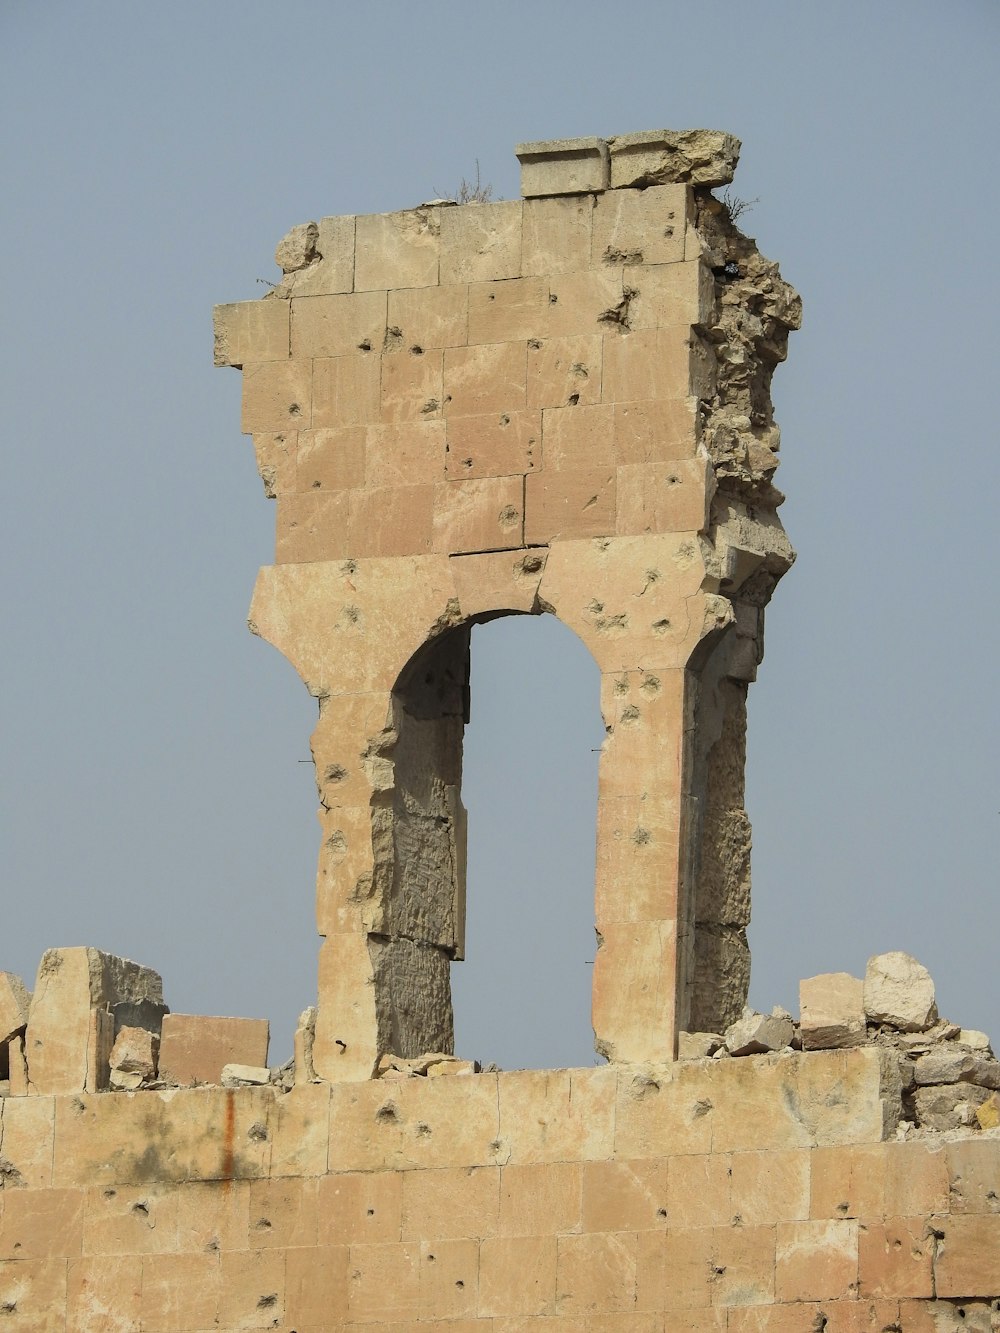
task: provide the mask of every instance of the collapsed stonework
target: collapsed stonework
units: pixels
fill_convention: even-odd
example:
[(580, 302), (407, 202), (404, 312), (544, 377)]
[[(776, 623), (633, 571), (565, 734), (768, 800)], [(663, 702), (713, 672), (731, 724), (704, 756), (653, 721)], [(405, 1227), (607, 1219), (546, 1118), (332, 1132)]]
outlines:
[[(266, 1021), (171, 1014), (155, 971), (88, 947), (47, 951), (34, 986), (0, 971), (0, 1320), (22, 1329), (317, 1332), (365, 1325), (475, 1333), (822, 1333), (1000, 1329), (1000, 1069), (987, 1036), (941, 1019), (927, 970), (901, 952), (874, 956), (863, 979), (838, 973), (802, 981), (799, 1016), (747, 1009), (750, 829), (743, 803), (746, 696), (763, 651), (763, 608), (794, 557), (780, 523), (770, 377), (800, 316), (798, 299), (712, 191), (732, 180), (739, 142), (707, 130), (522, 144), (522, 200), (457, 206), (441, 200), (389, 216), (328, 218), (294, 228), (277, 247), (283, 278), (269, 297), (216, 311), (216, 362), (244, 370), (244, 423), (277, 513), (276, 561), (257, 578), (251, 626), (289, 656), (320, 704), (313, 745), (322, 831), (316, 898), (321, 947), (318, 1004), (302, 1014), (290, 1065), (269, 1069)], [(453, 1054), (449, 970), (463, 955), (465, 834), (460, 767), (472, 627), (501, 614), (557, 614), (600, 664), (607, 738), (600, 761), (593, 1022), (602, 1068), (503, 1072)]]

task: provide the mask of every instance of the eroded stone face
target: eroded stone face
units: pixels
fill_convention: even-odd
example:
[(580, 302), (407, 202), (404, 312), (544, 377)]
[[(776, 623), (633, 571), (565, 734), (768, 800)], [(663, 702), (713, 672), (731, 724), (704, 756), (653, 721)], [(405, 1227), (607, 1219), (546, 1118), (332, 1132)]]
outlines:
[(793, 556), (776, 515), (777, 436), (767, 390), (799, 314), (798, 299), (709, 192), (731, 179), (740, 144), (722, 133), (657, 131), (639, 135), (520, 145), (524, 200), (420, 208), (374, 217), (327, 219), (294, 228), (278, 248), (284, 280), (265, 300), (218, 309), (216, 360), (244, 368), (244, 429), (252, 434), (266, 490), (277, 499), (276, 562), (259, 576), (250, 624), (291, 659), (322, 706), (312, 744), (323, 810), (316, 913), (325, 941), (311, 1059), (321, 1078), (368, 1079), (383, 1054), (405, 1059), (452, 1048), (449, 965), (463, 954), (466, 831), (460, 784), (471, 625), (502, 613), (555, 614), (577, 633), (600, 665), (607, 741), (601, 754), (593, 1016), (597, 1048), (615, 1062), (673, 1058), (677, 1028), (722, 1031), (740, 1016), (747, 992), (750, 829), (743, 806), (745, 695), (762, 653), (763, 606)]

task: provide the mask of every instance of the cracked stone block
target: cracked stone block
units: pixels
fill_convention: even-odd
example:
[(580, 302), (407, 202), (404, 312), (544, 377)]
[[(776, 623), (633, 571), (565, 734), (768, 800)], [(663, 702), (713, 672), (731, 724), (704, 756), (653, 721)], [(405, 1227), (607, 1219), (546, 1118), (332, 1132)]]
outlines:
[(820, 974), (801, 981), (799, 986), (801, 1022), (800, 1027), (803, 1049), (843, 1048), (863, 1044), (866, 1038), (866, 1024), (863, 1000), (863, 981), (846, 973)]
[(2, 971), (0, 975), (0, 1043), (5, 1042), (26, 1026), (31, 996), (20, 977), (10, 972)]
[(110, 1056), (110, 1086), (121, 1089), (134, 1088), (156, 1077), (159, 1046), (159, 1037), (145, 1028), (123, 1026), (117, 1034)]
[(746, 1055), (781, 1050), (789, 1046), (793, 1040), (795, 1027), (790, 1015), (776, 1006), (769, 1016), (745, 1007), (741, 1018), (727, 1029), (725, 1036), (725, 1044), (731, 1055)]
[(906, 1032), (923, 1031), (937, 1020), (934, 983), (926, 968), (905, 952), (893, 951), (872, 957), (868, 962), (864, 982), (864, 1007), (868, 1021), (893, 1027)]

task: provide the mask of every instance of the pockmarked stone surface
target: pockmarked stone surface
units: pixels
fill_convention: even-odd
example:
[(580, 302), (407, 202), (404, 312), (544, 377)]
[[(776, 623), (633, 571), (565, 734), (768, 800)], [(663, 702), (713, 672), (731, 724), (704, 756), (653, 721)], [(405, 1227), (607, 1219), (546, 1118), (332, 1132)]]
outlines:
[(449, 969), (463, 957), (466, 817), (461, 797), (462, 735), (468, 713), (469, 641), (475, 624), (502, 614), (555, 615), (581, 638), (600, 667), (606, 736), (600, 762), (592, 1018), (597, 1052), (613, 1062), (674, 1058), (678, 1031), (722, 1031), (742, 1015), (749, 975), (750, 826), (742, 803), (747, 691), (763, 652), (763, 609), (794, 556), (777, 516), (778, 433), (769, 398), (770, 378), (800, 317), (800, 301), (710, 190), (732, 179), (740, 144), (723, 132), (668, 132), (520, 144), (523, 199), (456, 205), (441, 200), (382, 216), (325, 218), (294, 227), (277, 248), (282, 281), (265, 299), (217, 308), (216, 362), (243, 369), (243, 423), (277, 514), (275, 564), (259, 572), (250, 626), (290, 658), (321, 708), (312, 741), (322, 824), (316, 904), (322, 947), (310, 1060), (318, 1078), (369, 1080), (384, 1055), (404, 1061), (454, 1050)]

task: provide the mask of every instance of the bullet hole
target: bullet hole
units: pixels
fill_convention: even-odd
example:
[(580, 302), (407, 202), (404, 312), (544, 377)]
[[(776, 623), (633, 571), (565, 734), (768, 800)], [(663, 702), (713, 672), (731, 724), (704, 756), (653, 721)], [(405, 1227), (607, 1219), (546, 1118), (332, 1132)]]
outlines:
[(248, 1138), (254, 1142), (263, 1142), (268, 1140), (268, 1131), (266, 1127), (263, 1123), (258, 1121), (253, 1123), (248, 1131)]
[(508, 505), (501, 510), (498, 516), (498, 520), (501, 527), (508, 528), (515, 526), (520, 521), (520, 515), (518, 510), (513, 506)]
[(653, 623), (652, 628), (654, 633), (659, 634), (663, 634), (669, 631), (671, 627), (671, 623), (669, 619), (664, 618)]
[(421, 408), (421, 413), (425, 415), (435, 412), (440, 408), (440, 401), (432, 397), (431, 399), (427, 400)]
[(632, 843), (637, 846), (643, 846), (648, 844), (651, 840), (651, 836), (648, 830), (639, 827), (634, 830), (631, 836)]
[(360, 618), (360, 611), (356, 606), (348, 605), (343, 608), (343, 613), (346, 620), (352, 624), (356, 624)]
[(339, 782), (344, 780), (347, 776), (347, 772), (340, 764), (332, 764), (326, 768), (325, 779), (330, 782)]
[(661, 1219), (666, 1219), (668, 1215), (666, 1208), (658, 1208), (656, 1216)]
[(357, 563), (353, 560), (347, 560), (341, 567), (341, 573), (348, 575), (353, 575), (357, 570)]
[(277, 1305), (278, 1298), (277, 1293), (269, 1293), (258, 1298), (257, 1305), (257, 1309), (262, 1309), (271, 1308)]
[(500, 427), (505, 427), (510, 424), (510, 419), (509, 415), (505, 414), (501, 414), (499, 419), (499, 423)]
[(463, 1290), (465, 1285), (463, 1280), (459, 1279), (455, 1282), (456, 1289)]
[(628, 725), (638, 721), (641, 715), (640, 710), (634, 705), (628, 705), (621, 713), (620, 721), (624, 724)]
[(556, 304), (558, 301), (558, 297), (555, 293), (550, 293), (548, 298), (550, 304)]
[(262, 1217), (255, 1222), (255, 1230), (264, 1231), (272, 1229), (272, 1224), (269, 1219)]
[[(536, 338), (532, 338), (528, 340), (528, 347), (534, 350), (538, 350), (541, 348), (542, 344), (540, 340)], [(550, 301), (555, 299), (550, 297)]]
[(390, 1101), (383, 1104), (376, 1113), (376, 1120), (384, 1123), (395, 1122), (399, 1120), (399, 1114), (396, 1105)]
[(372, 1208), (368, 1208), (366, 1215), (369, 1217), (373, 1217), (375, 1214), (375, 1210)]
[(141, 1216), (148, 1217), (149, 1213), (149, 1209), (148, 1204), (144, 1201), (138, 1201), (132, 1205), (132, 1212)]
[(363, 352), (370, 352), (372, 349), (371, 339), (365, 338), (357, 345), (359, 350)]
[(568, 396), (567, 403), (571, 406), (575, 406), (579, 404), (580, 398), (580, 393), (574, 393)]
[(322, 484), (320, 480), (314, 480), (311, 484), (311, 489), (321, 489)]
[(423, 349), (421, 346), (414, 344), (410, 349), (411, 354), (417, 356), (423, 355)]
[(300, 405), (296, 403), (292, 403), (289, 407), (289, 414), (296, 417), (302, 414)]

